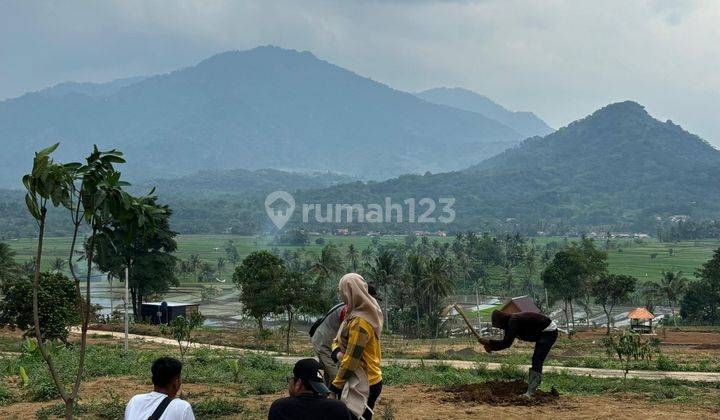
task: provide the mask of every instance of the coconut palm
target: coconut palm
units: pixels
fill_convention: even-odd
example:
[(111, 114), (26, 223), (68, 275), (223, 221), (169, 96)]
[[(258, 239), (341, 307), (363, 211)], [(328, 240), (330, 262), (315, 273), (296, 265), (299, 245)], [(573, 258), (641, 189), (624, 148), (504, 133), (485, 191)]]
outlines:
[(389, 288), (395, 284), (401, 272), (401, 267), (393, 254), (387, 250), (382, 250), (375, 258), (368, 271), (368, 277), (379, 286), (383, 288), (384, 292), (383, 294), (385, 307), (384, 316), (388, 331), (390, 331), (389, 322), (389, 301), (390, 299)]
[(452, 270), (447, 259), (442, 257), (434, 257), (427, 260), (426, 269), (426, 276), (424, 276), (423, 289), (425, 293), (428, 304), (428, 311), (435, 325), (435, 339), (438, 336), (440, 324), (440, 318), (442, 311), (442, 304), (446, 297), (453, 291)]
[(51, 265), (52, 271), (59, 273), (62, 271), (66, 264), (66, 260), (62, 258), (58, 257), (56, 257), (53, 261)]
[(348, 247), (346, 254), (347, 259), (351, 266), (353, 272), (357, 272), (357, 269), (360, 255), (356, 248), (355, 248), (354, 244), (351, 243)]
[(681, 271), (676, 272), (670, 271), (663, 271), (660, 283), (656, 285), (660, 294), (667, 298), (670, 304), (675, 327), (677, 327), (676, 308), (676, 304), (687, 290), (688, 280), (683, 276)]
[(220, 276), (222, 276), (224, 271), (225, 265), (226, 267), (226, 262), (224, 258), (220, 257), (218, 257), (216, 262), (217, 270)]

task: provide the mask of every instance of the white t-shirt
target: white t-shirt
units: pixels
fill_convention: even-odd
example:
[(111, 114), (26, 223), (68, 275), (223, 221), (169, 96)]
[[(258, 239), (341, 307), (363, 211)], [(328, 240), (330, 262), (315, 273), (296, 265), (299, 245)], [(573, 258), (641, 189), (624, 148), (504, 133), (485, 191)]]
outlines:
[[(132, 397), (126, 407), (124, 420), (147, 420), (167, 395), (159, 392), (154, 391), (149, 393), (136, 395)], [(190, 404), (182, 399), (175, 398), (169, 404), (159, 420), (195, 420), (195, 418)]]

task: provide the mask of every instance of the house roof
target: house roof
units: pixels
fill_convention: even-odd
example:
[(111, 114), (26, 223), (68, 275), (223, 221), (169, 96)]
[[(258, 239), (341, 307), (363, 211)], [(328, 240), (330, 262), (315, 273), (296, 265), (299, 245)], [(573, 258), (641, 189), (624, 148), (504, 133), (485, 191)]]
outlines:
[(643, 319), (650, 320), (655, 318), (655, 316), (644, 307), (638, 307), (630, 312), (628, 315), (629, 320), (630, 319)]
[(530, 296), (521, 296), (519, 297), (514, 297), (504, 305), (502, 307), (499, 311), (507, 312), (506, 309), (513, 305), (521, 312), (529, 312), (540, 313), (540, 311)]
[[(197, 306), (197, 303), (192, 303), (172, 302), (166, 302), (168, 307), (172, 307), (193, 306)], [(143, 302), (142, 305), (155, 306), (161, 306), (162, 302)]]

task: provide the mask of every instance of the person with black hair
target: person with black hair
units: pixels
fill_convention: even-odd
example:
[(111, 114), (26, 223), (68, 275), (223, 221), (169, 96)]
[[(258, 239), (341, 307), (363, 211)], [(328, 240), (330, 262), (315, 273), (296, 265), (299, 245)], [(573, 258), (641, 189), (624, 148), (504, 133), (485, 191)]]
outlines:
[(152, 364), (151, 371), (154, 390), (149, 393), (135, 395), (128, 403), (125, 412), (124, 420), (194, 420), (195, 418), (190, 403), (176, 397), (182, 385), (181, 374), (182, 364), (179, 360), (169, 357), (161, 357)]
[(528, 373), (528, 389), (524, 396), (531, 398), (541, 382), (542, 376), (543, 364), (558, 336), (558, 329), (554, 321), (545, 315), (533, 312), (521, 312), (512, 314), (496, 310), (491, 315), (492, 326), (504, 330), (503, 340), (493, 340), (485, 339), (481, 341), (488, 353), (505, 349), (510, 347), (516, 338), (524, 341), (536, 343), (532, 359), (532, 365)]
[(297, 361), (293, 369), (293, 375), (288, 378), (288, 389), (289, 397), (282, 398), (273, 402), (268, 413), (268, 420), (302, 420), (306, 419), (321, 420), (352, 420), (351, 414), (346, 405), (338, 400), (326, 398), (331, 392), (325, 384), (320, 363), (316, 359), (308, 358)]

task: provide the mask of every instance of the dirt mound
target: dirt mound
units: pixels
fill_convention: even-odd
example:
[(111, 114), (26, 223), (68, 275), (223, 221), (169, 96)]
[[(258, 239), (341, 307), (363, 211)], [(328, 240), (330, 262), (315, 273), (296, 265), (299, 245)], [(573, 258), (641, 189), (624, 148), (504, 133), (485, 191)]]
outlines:
[(505, 406), (516, 405), (537, 405), (553, 403), (557, 402), (559, 394), (554, 388), (548, 393), (538, 389), (532, 399), (527, 399), (521, 395), (527, 391), (527, 384), (521, 380), (507, 382), (503, 381), (490, 381), (481, 383), (461, 385), (448, 388), (445, 391), (455, 394), (455, 401), (471, 402)]

